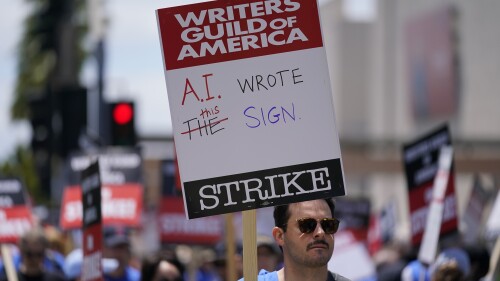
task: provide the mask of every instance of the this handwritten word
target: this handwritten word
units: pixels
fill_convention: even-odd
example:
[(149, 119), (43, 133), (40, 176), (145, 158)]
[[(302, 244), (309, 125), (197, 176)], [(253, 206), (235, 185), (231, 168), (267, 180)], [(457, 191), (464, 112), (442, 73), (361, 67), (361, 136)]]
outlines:
[(303, 76), (298, 73), (299, 67), (291, 70), (281, 70), (274, 73), (268, 74), (267, 76), (258, 74), (253, 76), (249, 79), (237, 79), (239, 86), (243, 94), (247, 91), (247, 87), (250, 92), (259, 91), (262, 89), (268, 90), (276, 86), (284, 86), (286, 82), (296, 84), (304, 82), (299, 78)]
[(265, 127), (269, 124), (273, 124), (277, 123), (281, 121), (286, 124), (287, 122), (287, 115), (290, 120), (296, 121), (295, 107), (293, 101), (291, 105), (291, 110), (287, 110), (285, 107), (281, 106), (280, 107), (272, 106), (270, 109), (258, 108), (251, 106), (245, 109), (243, 113), (249, 121), (245, 123), (247, 127), (252, 128), (258, 128), (262, 123)]
[(213, 107), (215, 108), (206, 108), (202, 109), (200, 114), (199, 116), (203, 118), (207, 118), (214, 115), (216, 115), (221, 112), (220, 111), (218, 106)]

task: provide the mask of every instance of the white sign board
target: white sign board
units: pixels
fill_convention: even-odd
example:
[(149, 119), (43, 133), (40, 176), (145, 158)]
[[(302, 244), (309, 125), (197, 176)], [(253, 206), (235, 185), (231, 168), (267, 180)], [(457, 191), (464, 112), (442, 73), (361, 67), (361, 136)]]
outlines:
[(349, 231), (339, 231), (335, 236), (335, 250), (327, 266), (330, 271), (335, 272), (352, 280), (372, 280), (376, 275), (376, 270), (375, 265), (364, 243), (355, 239), (354, 235)]
[(488, 239), (497, 238), (500, 234), (500, 192), (498, 192), (490, 214), (486, 224), (486, 235)]
[(443, 216), (444, 202), (449, 179), (450, 177), (450, 171), (453, 160), (453, 148), (450, 146), (443, 146), (440, 150), (438, 165), (438, 171), (434, 179), (432, 197), (430, 205), (421, 246), (419, 250), (418, 259), (426, 264), (432, 264), (436, 256), (439, 238)]
[(321, 198), (345, 195), (340, 149), (336, 125), (326, 56), (321, 33), (317, 2), (309, 0), (239, 1), (214, 1), (157, 10), (157, 14), (174, 136), (185, 203), (188, 219)]

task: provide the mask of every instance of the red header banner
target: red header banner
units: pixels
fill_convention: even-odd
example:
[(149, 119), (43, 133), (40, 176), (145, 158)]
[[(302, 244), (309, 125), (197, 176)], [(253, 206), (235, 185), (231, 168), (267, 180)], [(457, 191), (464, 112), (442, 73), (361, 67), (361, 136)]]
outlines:
[(170, 70), (207, 64), (308, 49), (323, 46), (319, 18), (308, 16), (317, 14), (317, 1), (305, 0), (256, 1), (214, 1), (157, 10), (158, 23), (161, 34), (161, 40), (166, 68)]

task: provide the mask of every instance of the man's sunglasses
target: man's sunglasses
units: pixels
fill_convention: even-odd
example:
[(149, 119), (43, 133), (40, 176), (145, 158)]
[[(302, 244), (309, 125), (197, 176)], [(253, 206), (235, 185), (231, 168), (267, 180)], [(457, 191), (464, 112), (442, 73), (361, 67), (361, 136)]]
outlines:
[(309, 218), (301, 218), (296, 220), (300, 231), (305, 234), (309, 234), (315, 231), (318, 222), (320, 223), (321, 227), (326, 234), (333, 234), (337, 232), (340, 223), (338, 219), (334, 218), (325, 218), (321, 219)]

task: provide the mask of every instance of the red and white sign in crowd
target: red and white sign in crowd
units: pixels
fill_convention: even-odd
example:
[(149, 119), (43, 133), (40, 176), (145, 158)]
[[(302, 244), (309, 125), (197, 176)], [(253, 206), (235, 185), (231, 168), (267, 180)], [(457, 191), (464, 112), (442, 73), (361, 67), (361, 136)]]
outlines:
[(142, 210), (143, 194), (142, 177), (142, 158), (139, 150), (135, 148), (107, 148), (92, 154), (87, 154), (79, 153), (72, 155), (69, 164), (70, 172), (68, 183), (63, 193), (61, 207), (60, 226), (64, 229), (74, 229), (82, 227), (82, 190), (80, 185), (81, 177), (81, 173), (91, 165), (93, 159), (99, 158), (101, 176), (102, 180), (101, 196), (102, 200), (102, 220), (104, 225), (121, 225), (133, 227), (139, 227)]
[(31, 209), (27, 203), (27, 199), (26, 192), (22, 183), (18, 178), (0, 178), (0, 243), (16, 243), (19, 237), (20, 237), (33, 226), (33, 218), (31, 213)]
[[(136, 184), (125, 184), (121, 185), (104, 185), (101, 190), (103, 223), (106, 225), (111, 225), (115, 224), (132, 226), (136, 227), (140, 226), (140, 220), (142, 209), (142, 185)], [(66, 188), (63, 197), (61, 211), (60, 226), (64, 229), (82, 228), (82, 191), (80, 186), (71, 186)]]
[(83, 231), (83, 255), (82, 272), (81, 281), (100, 281), (104, 280), (101, 262), (102, 257), (103, 237), (102, 217), (101, 190), (101, 177), (99, 161), (96, 161), (82, 172), (81, 191), (83, 216), (83, 223), (82, 227)]
[[(409, 199), (411, 230), (411, 238), (413, 245), (419, 245), (423, 238), (429, 212), (429, 208), (433, 199), (433, 193), (434, 181), (439, 169), (438, 161), (442, 146), (451, 146), (451, 136), (447, 125), (445, 125), (422, 137), (404, 146), (403, 153), (406, 177), (409, 191)], [(443, 208), (442, 219), (440, 229), (440, 234), (445, 235), (457, 233), (458, 229), (458, 224), (457, 205), (455, 193), (455, 185), (454, 166), (452, 162), (449, 171), (445, 176), (447, 177), (447, 182), (442, 200)]]
[(165, 243), (207, 244), (214, 244), (221, 241), (224, 229), (223, 218), (220, 216), (213, 216), (201, 218), (194, 220), (187, 220), (184, 211), (184, 206), (182, 197), (166, 197), (162, 199), (158, 213), (159, 229), (161, 241)]

